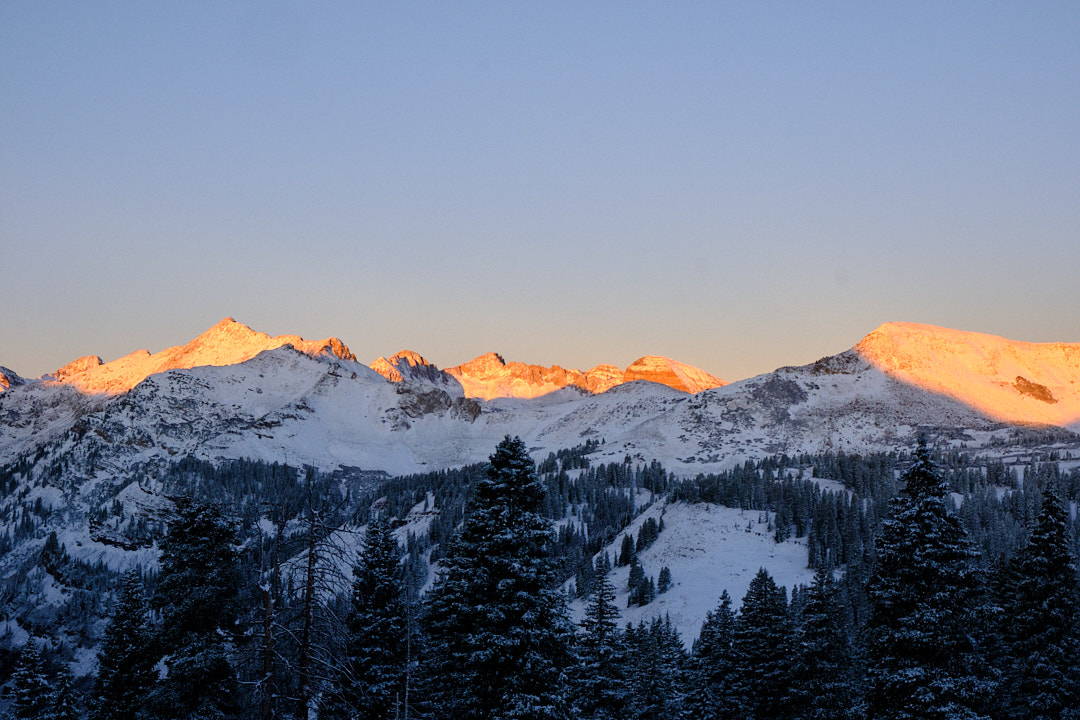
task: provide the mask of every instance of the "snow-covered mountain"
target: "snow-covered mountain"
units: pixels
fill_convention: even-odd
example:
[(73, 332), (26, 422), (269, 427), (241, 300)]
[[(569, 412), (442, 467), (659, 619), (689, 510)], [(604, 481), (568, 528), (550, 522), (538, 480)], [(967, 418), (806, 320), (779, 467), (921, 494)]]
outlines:
[(83, 359), (39, 380), (10, 382), (0, 397), (0, 465), (32, 453), (60, 458), (84, 478), (101, 468), (120, 468), (186, 454), (212, 459), (246, 457), (400, 473), (480, 461), (506, 433), (521, 435), (538, 451), (570, 447), (588, 439), (604, 440), (599, 456), (656, 458), (680, 472), (725, 468), (746, 458), (778, 453), (884, 449), (909, 445), (919, 428), (933, 428), (945, 437), (975, 445), (1001, 441), (1028, 424), (1080, 428), (1080, 345), (1022, 343), (992, 336), (903, 323), (884, 324), (851, 349), (802, 367), (788, 367), (743, 381), (690, 393), (682, 390), (710, 384), (712, 376), (675, 361), (646, 357), (589, 390), (589, 373), (506, 362), (493, 353), (444, 371), (408, 350), (363, 366), (340, 340), (306, 341), (296, 336), (269, 337), (228, 318), (190, 342), (155, 354), (141, 351), (108, 363)]

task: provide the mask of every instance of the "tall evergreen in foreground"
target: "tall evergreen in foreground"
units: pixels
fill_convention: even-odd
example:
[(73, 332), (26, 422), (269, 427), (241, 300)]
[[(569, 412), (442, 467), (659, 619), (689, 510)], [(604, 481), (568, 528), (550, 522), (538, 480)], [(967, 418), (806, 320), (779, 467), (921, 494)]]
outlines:
[(46, 673), (45, 664), (37, 644), (33, 638), (29, 638), (21, 651), (11, 679), (12, 688), (11, 690), (12, 702), (10, 710), (13, 720), (41, 720), (50, 709), (51, 693), (50, 683)]
[(629, 661), (630, 717), (640, 720), (668, 720), (679, 716), (684, 693), (686, 657), (680, 637), (667, 618), (654, 617), (649, 624), (642, 622), (636, 627), (628, 627), (626, 634)]
[(358, 720), (387, 720), (402, 716), (407, 701), (406, 681), (411, 643), (409, 635), (409, 621), (400, 561), (402, 553), (387, 518), (380, 516), (369, 524), (358, 563), (354, 569), (350, 611), (346, 621), (348, 634), (338, 695), (334, 702), (333, 716)]
[(572, 709), (576, 720), (616, 720), (625, 717), (627, 702), (625, 645), (618, 623), (619, 611), (614, 602), (615, 590), (609, 578), (610, 567), (605, 553), (597, 561), (592, 590), (581, 627), (576, 649), (576, 661), (570, 672)]
[(150, 713), (155, 718), (185, 720), (236, 717), (239, 712), (238, 683), (229, 656), (236, 624), (239, 580), (237, 573), (234, 529), (216, 507), (180, 499), (177, 503), (177, 516), (162, 543), (161, 569), (152, 606), (161, 612), (162, 622), (157, 641), (168, 673), (148, 698)]
[(1006, 649), (1005, 690), (1009, 718), (1046, 720), (1080, 716), (1080, 642), (1078, 622), (1080, 613), (1075, 560), (1071, 554), (1066, 512), (1057, 494), (1049, 487), (1043, 496), (1042, 509), (1027, 545), (1022, 548), (1013, 562), (1003, 626)]
[(877, 564), (867, 588), (871, 609), (867, 630), (869, 670), (869, 717), (902, 720), (970, 720), (987, 717), (983, 711), (995, 688), (989, 665), (990, 654), (984, 630), (991, 614), (976, 552), (960, 522), (946, 507), (947, 486), (933, 466), (926, 445), (920, 442), (915, 463), (904, 475), (905, 488), (891, 501), (891, 512), (877, 541)]
[(778, 720), (788, 717), (789, 685), (793, 651), (791, 627), (785, 590), (778, 585), (763, 567), (751, 582), (735, 624), (733, 640), (736, 691), (744, 718), (756, 720)]
[(853, 650), (838, 600), (838, 588), (829, 571), (819, 569), (814, 581), (804, 594), (800, 625), (796, 634), (795, 651), (795, 665), (792, 673), (790, 690), (795, 717), (801, 720), (837, 720), (860, 717), (861, 704), (860, 689), (855, 677)]
[(523, 441), (508, 436), (495, 448), (484, 478), (477, 482), (469, 513), (444, 562), (445, 571), (428, 597), (425, 616), (428, 652), (425, 662), (427, 699), (437, 716), (464, 720), (540, 720), (566, 718), (564, 670), (569, 663), (569, 643), (572, 633), (562, 592), (558, 591), (551, 554), (552, 524), (542, 515), (544, 491)]
[(123, 577), (121, 589), (110, 624), (106, 630), (98, 660), (98, 671), (90, 714), (91, 720), (135, 720), (156, 678), (153, 668), (155, 661), (150, 648), (150, 635), (147, 623), (147, 610), (142, 584), (137, 571), (133, 570)]
[(738, 720), (742, 715), (739, 703), (734, 691), (735, 667), (733, 660), (733, 648), (735, 617), (730, 597), (725, 589), (722, 594), (717, 608), (708, 612), (700, 634), (694, 645), (687, 675), (687, 695), (684, 701), (683, 716), (688, 720)]

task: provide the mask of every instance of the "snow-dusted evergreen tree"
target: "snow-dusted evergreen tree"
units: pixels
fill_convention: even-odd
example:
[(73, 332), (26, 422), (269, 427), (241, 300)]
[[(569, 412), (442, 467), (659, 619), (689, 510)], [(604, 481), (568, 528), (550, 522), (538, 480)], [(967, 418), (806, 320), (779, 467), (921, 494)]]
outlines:
[(110, 623), (106, 630), (98, 660), (98, 671), (90, 712), (91, 720), (135, 720), (156, 678), (153, 668), (155, 661), (150, 645), (150, 634), (147, 622), (147, 608), (142, 584), (138, 571), (133, 570), (125, 575)]
[(12, 675), (11, 684), (11, 696), (12, 700), (10, 711), (12, 720), (41, 720), (49, 710), (52, 692), (44, 661), (37, 643), (33, 638), (29, 638), (20, 653)]
[(877, 563), (867, 589), (872, 611), (867, 626), (869, 674), (868, 707), (870, 717), (903, 720), (965, 720), (985, 717), (984, 708), (995, 691), (985, 630), (993, 611), (987, 601), (983, 574), (977, 564), (978, 556), (961, 523), (946, 507), (947, 486), (933, 466), (927, 446), (920, 442), (916, 461), (903, 478), (905, 486), (891, 502), (891, 515), (884, 523), (876, 545)]
[(610, 566), (605, 553), (597, 560), (592, 591), (577, 641), (575, 662), (569, 674), (573, 715), (577, 720), (616, 720), (625, 717), (627, 703), (625, 642), (618, 624), (619, 612), (614, 602), (615, 590), (609, 578)]
[(1048, 720), (1052, 718), (1080, 717), (1080, 594), (1077, 587), (1076, 564), (1071, 553), (1067, 514), (1057, 493), (1048, 487), (1043, 497), (1042, 508), (1027, 544), (1012, 562), (1003, 626), (1006, 662), (1004, 688), (1009, 718)]
[(736, 693), (745, 718), (759, 720), (778, 720), (788, 717), (788, 690), (793, 651), (792, 632), (785, 589), (778, 586), (766, 570), (762, 567), (751, 582), (735, 623), (733, 641)]
[(666, 720), (680, 716), (684, 691), (686, 658), (681, 639), (668, 618), (655, 617), (648, 625), (642, 622), (636, 627), (627, 627), (626, 638), (629, 660), (630, 716), (636, 720)]
[(148, 697), (149, 712), (154, 718), (184, 720), (235, 717), (238, 713), (238, 685), (235, 671), (230, 660), (231, 640), (236, 626), (238, 583), (234, 528), (216, 507), (182, 499), (177, 502), (177, 515), (162, 543), (161, 568), (156, 592), (150, 604), (161, 613), (162, 622), (157, 640), (168, 673)]
[(693, 646), (693, 651), (689, 660), (686, 687), (687, 695), (684, 701), (683, 716), (687, 720), (737, 720), (742, 717), (740, 705), (734, 691), (735, 671), (733, 659), (733, 645), (735, 622), (735, 615), (730, 597), (725, 589), (721, 595), (718, 607), (708, 612), (700, 634)]
[(794, 717), (800, 720), (837, 720), (861, 716), (861, 691), (856, 679), (852, 645), (838, 600), (838, 589), (829, 570), (818, 569), (813, 583), (802, 595), (801, 621), (796, 633), (795, 660), (790, 683), (791, 703)]
[(566, 717), (566, 686), (564, 672), (569, 663), (573, 629), (569, 621), (563, 593), (557, 588), (551, 551), (553, 539), (552, 524), (542, 515), (544, 492), (524, 443), (518, 438), (505, 437), (491, 457), (485, 477), (478, 481), (461, 531), (453, 541), (444, 561), (445, 570), (427, 599), (424, 622), (429, 650), (425, 662), (427, 700), (438, 716), (463, 720), (542, 720)]
[(410, 643), (408, 610), (400, 560), (402, 553), (387, 517), (379, 516), (369, 523), (358, 562), (354, 568), (350, 610), (346, 622), (348, 632), (341, 676), (332, 706), (332, 716), (357, 720), (388, 720), (403, 716), (406, 702), (406, 682)]
[(82, 716), (81, 703), (73, 685), (74, 680), (71, 671), (63, 664), (56, 674), (52, 681), (45, 712), (40, 716), (40, 720), (80, 720)]

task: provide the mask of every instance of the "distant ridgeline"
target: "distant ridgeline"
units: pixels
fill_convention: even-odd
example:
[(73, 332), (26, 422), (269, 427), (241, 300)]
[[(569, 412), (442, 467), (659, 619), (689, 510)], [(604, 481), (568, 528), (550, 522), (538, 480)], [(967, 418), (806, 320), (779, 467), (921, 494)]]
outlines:
[[(134, 567), (151, 595), (158, 580), (159, 542), (175, 517), (174, 502), (183, 497), (219, 506), (237, 531), (239, 618), (251, 647), (237, 646), (239, 673), (250, 682), (259, 673), (255, 644), (268, 602), (273, 604), (277, 651), (289, 665), (300, 651), (299, 640), (315, 602), (328, 617), (346, 613), (351, 572), (365, 528), (375, 512), (390, 519), (402, 552), (407, 595), (414, 600), (427, 591), (456, 531), (465, 519), (474, 486), (485, 474), (486, 464), (398, 477), (359, 472), (324, 473), (311, 467), (243, 460), (214, 463), (188, 458), (83, 492), (86, 510), (61, 502), (63, 467), (29, 481), (32, 458), (0, 469), (0, 680), (11, 678), (20, 646), (31, 636), (46, 643), (48, 672), (67, 666), (75, 672), (78, 689), (89, 691), (104, 624), (114, 604), (121, 573)], [(601, 443), (593, 441), (540, 458), (537, 468), (545, 492), (542, 512), (557, 528), (552, 549), (557, 580), (574, 603), (593, 592), (599, 557), (611, 567), (632, 566), (628, 603), (646, 608), (662, 592), (678, 593), (681, 578), (666, 567), (642, 567), (637, 556), (669, 531), (665, 511), (680, 504), (711, 504), (748, 511), (751, 525), (758, 519), (776, 544), (796, 540), (805, 545), (807, 568), (837, 571), (846, 614), (860, 624), (871, 613), (865, 587), (876, 558), (876, 544), (901, 472), (913, 463), (909, 454), (775, 456), (743, 464), (725, 472), (678, 479), (654, 461), (594, 464), (589, 456)], [(953, 494), (954, 508), (987, 567), (1001, 567), (1026, 542), (1046, 487), (1053, 485), (1067, 503), (1080, 501), (1080, 464), (1053, 452), (1033, 450), (1010, 462), (951, 450), (933, 457)], [(1074, 511), (1067, 520), (1073, 553), (1080, 551), (1080, 527)], [(791, 588), (793, 607), (806, 588)], [(645, 511), (659, 509), (652, 518), (635, 523)]]

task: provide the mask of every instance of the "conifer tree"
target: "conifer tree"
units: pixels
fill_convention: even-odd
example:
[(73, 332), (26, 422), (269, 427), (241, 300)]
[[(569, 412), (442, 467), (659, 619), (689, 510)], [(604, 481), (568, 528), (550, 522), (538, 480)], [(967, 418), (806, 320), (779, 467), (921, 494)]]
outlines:
[(1047, 720), (1051, 718), (1080, 717), (1080, 597), (1077, 586), (1076, 564), (1071, 553), (1067, 514), (1056, 492), (1048, 488), (1044, 494), (1041, 511), (1027, 544), (1013, 561), (1003, 633), (1006, 647), (1005, 690), (1009, 718)]
[(91, 711), (91, 720), (135, 720), (145, 701), (146, 695), (155, 682), (154, 659), (150, 646), (150, 635), (147, 623), (147, 608), (138, 571), (133, 570), (124, 576), (110, 624), (106, 629), (101, 651), (98, 656), (98, 671)]
[(551, 550), (553, 536), (551, 523), (542, 515), (544, 491), (523, 441), (506, 436), (490, 458), (485, 478), (478, 480), (467, 516), (445, 559), (445, 570), (427, 600), (425, 616), (428, 650), (424, 668), (428, 700), (439, 716), (467, 720), (543, 720), (566, 717), (564, 671), (570, 660), (569, 646), (572, 635), (563, 593), (557, 589)]
[(74, 689), (72, 674), (66, 665), (62, 665), (56, 674), (52, 682), (52, 687), (49, 693), (47, 707), (40, 720), (80, 720), (82, 716), (79, 699)]
[(666, 592), (670, 589), (672, 582), (672, 578), (670, 568), (666, 566), (663, 566), (660, 572), (657, 583), (657, 591), (660, 595)]
[(239, 580), (236, 564), (234, 529), (216, 507), (182, 499), (177, 502), (177, 515), (162, 543), (161, 569), (152, 606), (161, 612), (162, 624), (157, 640), (168, 673), (149, 696), (148, 703), (154, 718), (234, 718), (239, 712), (237, 678), (229, 656), (236, 623)]
[(369, 523), (359, 560), (354, 569), (350, 611), (346, 621), (348, 633), (342, 674), (336, 698), (334, 715), (352, 720), (386, 720), (402, 716), (406, 700), (407, 652), (410, 646), (408, 613), (400, 561), (402, 553), (387, 519), (380, 516)]
[(20, 653), (12, 675), (11, 684), (11, 716), (13, 720), (41, 720), (49, 710), (51, 698), (51, 690), (44, 661), (37, 644), (33, 638), (29, 638)]
[(582, 720), (617, 720), (625, 716), (627, 702), (625, 645), (618, 623), (619, 612), (614, 602), (615, 589), (610, 580), (607, 556), (603, 555), (597, 562), (592, 591), (581, 626), (577, 644), (575, 663), (570, 674), (571, 700), (575, 718)]
[(884, 523), (876, 545), (877, 563), (867, 589), (871, 610), (868, 625), (869, 684), (868, 699), (870, 717), (894, 720), (965, 720), (986, 717), (983, 708), (995, 689), (989, 666), (990, 655), (985, 630), (993, 612), (987, 601), (983, 575), (977, 565), (978, 556), (958, 518), (951, 514), (946, 506), (947, 486), (934, 467), (925, 443), (920, 442), (915, 463), (904, 475), (905, 487), (890, 502), (891, 515)]
[(792, 661), (792, 632), (789, 620), (786, 594), (763, 567), (751, 582), (735, 623), (733, 645), (736, 670), (735, 677), (739, 702), (746, 718), (777, 720), (788, 717), (787, 702), (789, 677)]
[(656, 616), (648, 625), (642, 622), (631, 632), (627, 633), (627, 646), (630, 659), (629, 666), (630, 708), (631, 716), (637, 720), (667, 720), (678, 717), (681, 710), (685, 680), (685, 654), (679, 635), (672, 626), (669, 618), (662, 620)]
[(853, 649), (838, 601), (838, 589), (829, 571), (818, 569), (813, 583), (803, 594), (801, 620), (796, 636), (795, 661), (790, 684), (791, 700), (790, 704), (799, 720), (837, 720), (860, 716), (860, 694), (854, 673)]
[(738, 720), (742, 715), (738, 700), (734, 693), (735, 673), (733, 658), (733, 646), (735, 618), (730, 597), (725, 589), (721, 595), (718, 607), (708, 612), (688, 663), (687, 696), (684, 702), (684, 717), (688, 720)]

